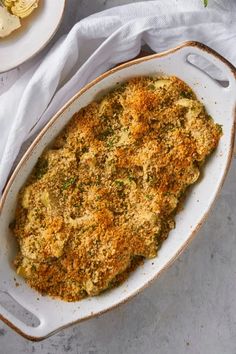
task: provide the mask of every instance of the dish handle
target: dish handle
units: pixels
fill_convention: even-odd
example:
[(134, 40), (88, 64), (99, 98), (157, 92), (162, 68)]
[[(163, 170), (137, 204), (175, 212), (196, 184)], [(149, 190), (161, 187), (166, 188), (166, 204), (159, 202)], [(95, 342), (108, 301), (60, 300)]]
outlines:
[[(44, 339), (50, 335), (54, 332), (59, 329), (58, 323), (55, 326), (55, 321), (50, 321), (49, 318), (46, 319), (40, 316), (41, 318), (36, 314), (29, 310), (23, 307), (6, 292), (4, 291), (0, 291), (8, 297), (13, 300), (14, 304), (14, 310), (23, 310), (24, 313), (21, 313), (22, 320), (17, 316), (11, 312), (2, 305), (0, 303), (0, 320), (4, 321), (8, 326), (27, 339), (34, 341), (39, 341)], [(33, 316), (36, 321), (32, 321), (38, 323), (30, 325), (22, 321), (25, 320), (26, 322), (26, 314), (31, 317)]]
[[(232, 91), (235, 96), (236, 84), (236, 68), (226, 59), (218, 53), (209, 47), (199, 42), (193, 41), (188, 41), (175, 48), (169, 51), (173, 53), (173, 51), (177, 53), (178, 57), (182, 57), (182, 60), (189, 63), (189, 64), (194, 66), (198, 69), (202, 71), (207, 75), (211, 77), (211, 79), (216, 81), (220, 85), (222, 86), (222, 91), (228, 94), (229, 91)], [(213, 64), (214, 67), (224, 75), (226, 81), (221, 81), (214, 78), (209, 74), (207, 70), (204, 70), (200, 65), (196, 65), (188, 59), (190, 55), (195, 55), (198, 57), (205, 59), (205, 63), (209, 64)]]

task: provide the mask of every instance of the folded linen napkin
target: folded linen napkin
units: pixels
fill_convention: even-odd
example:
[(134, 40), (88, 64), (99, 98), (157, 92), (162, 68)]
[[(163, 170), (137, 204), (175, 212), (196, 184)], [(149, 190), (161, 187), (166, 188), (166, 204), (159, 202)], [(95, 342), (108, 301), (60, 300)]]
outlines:
[[(14, 162), (25, 149), (24, 142), (29, 141), (62, 106), (71, 97), (82, 87), (87, 83), (116, 64), (129, 60), (138, 54), (142, 45), (147, 44), (155, 53), (176, 45), (185, 40), (195, 40), (203, 42), (220, 52), (233, 63), (236, 64), (236, 4), (234, 0), (209, 0), (209, 7), (205, 9), (200, 0), (157, 0), (130, 4), (110, 9), (86, 18), (76, 24), (67, 35), (62, 38), (43, 56), (38, 56), (27, 65), (21, 67), (21, 76), (10, 88), (0, 96), (0, 191), (2, 190), (10, 173)], [(71, 6), (68, 1), (67, 6)]]

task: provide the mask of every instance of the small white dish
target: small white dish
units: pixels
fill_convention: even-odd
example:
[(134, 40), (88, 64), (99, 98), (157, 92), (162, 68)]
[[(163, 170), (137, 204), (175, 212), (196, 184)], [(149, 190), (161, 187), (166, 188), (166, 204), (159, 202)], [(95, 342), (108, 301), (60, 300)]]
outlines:
[[(187, 42), (171, 50), (132, 61), (115, 68), (97, 78), (77, 93), (50, 121), (40, 133), (21, 160), (10, 178), (0, 201), (0, 235), (1, 239), (0, 256), (0, 291), (9, 294), (17, 303), (36, 316), (39, 320), (39, 326), (33, 327), (28, 325), (13, 314), (5, 307), (0, 304), (0, 318), (22, 335), (33, 340), (39, 340), (68, 325), (102, 313), (126, 301), (139, 292), (158, 276), (165, 269), (172, 263), (192, 239), (206, 218), (211, 207), (224, 181), (232, 155), (235, 129), (236, 83), (236, 69), (220, 55), (202, 44), (195, 42)], [(46, 296), (42, 296), (28, 286), (22, 277), (16, 274), (12, 266), (12, 261), (16, 252), (16, 244), (9, 229), (9, 224), (14, 218), (15, 209), (19, 190), (24, 183), (45, 147), (55, 138), (72, 116), (76, 112), (96, 98), (98, 94), (113, 87), (117, 82), (121, 82), (135, 76), (156, 74), (175, 75), (182, 79), (192, 88), (216, 122), (222, 125), (223, 135), (216, 150), (208, 160), (204, 169), (204, 177), (189, 192), (182, 211), (176, 216), (176, 228), (170, 232), (168, 239), (164, 242), (156, 258), (146, 261), (132, 273), (124, 283), (117, 287), (98, 296), (84, 299), (78, 302), (65, 302)], [(189, 63), (187, 59), (190, 54), (199, 55), (212, 63), (220, 69), (228, 81), (228, 86), (224, 87), (195, 66)]]
[(65, 0), (40, 0), (38, 8), (28, 17), (22, 20), (22, 26), (17, 30), (5, 38), (0, 38), (0, 73), (8, 71), (18, 66), (35, 55), (46, 46), (55, 33), (61, 21), (65, 5)]

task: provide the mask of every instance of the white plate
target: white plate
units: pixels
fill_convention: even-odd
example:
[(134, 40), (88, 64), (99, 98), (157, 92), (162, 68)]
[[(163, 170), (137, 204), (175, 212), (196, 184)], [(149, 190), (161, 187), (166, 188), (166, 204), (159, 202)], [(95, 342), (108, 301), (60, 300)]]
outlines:
[(65, 0), (39, 0), (39, 6), (28, 18), (21, 20), (23, 26), (4, 39), (0, 39), (0, 73), (13, 69), (32, 57), (40, 51), (50, 40), (55, 33), (61, 21), (65, 4)]
[[(38, 318), (40, 323), (37, 327), (32, 327), (17, 318), (4, 307), (0, 305), (0, 318), (23, 335), (34, 340), (39, 340), (68, 325), (106, 311), (129, 299), (150, 283), (164, 269), (172, 263), (193, 237), (205, 219), (223, 183), (232, 156), (235, 115), (236, 94), (235, 70), (232, 65), (209, 48), (194, 42), (189, 42), (166, 52), (139, 59), (122, 65), (102, 75), (77, 93), (51, 120), (37, 137), (20, 162), (10, 179), (0, 202), (0, 234), (1, 238), (0, 259), (0, 290), (9, 294), (18, 303)], [(199, 99), (203, 101), (210, 115), (214, 117), (215, 121), (223, 126), (223, 135), (215, 152), (207, 162), (204, 171), (204, 176), (191, 190), (185, 203), (184, 208), (176, 217), (176, 228), (170, 232), (168, 239), (164, 242), (157, 257), (151, 260), (147, 260), (131, 274), (127, 280), (118, 287), (96, 297), (84, 299), (78, 302), (69, 303), (42, 296), (28, 286), (21, 277), (17, 275), (11, 264), (16, 250), (16, 245), (9, 229), (9, 223), (13, 220), (15, 211), (17, 194), (44, 149), (55, 137), (59, 133), (75, 112), (89, 103), (101, 92), (114, 86), (117, 82), (121, 82), (135, 76), (158, 74), (158, 73), (177, 76), (185, 81), (196, 93)], [(222, 71), (229, 82), (228, 87), (223, 87), (200, 70), (187, 62), (186, 58), (191, 53), (199, 55), (211, 61)], [(14, 277), (20, 286), (16, 287)]]

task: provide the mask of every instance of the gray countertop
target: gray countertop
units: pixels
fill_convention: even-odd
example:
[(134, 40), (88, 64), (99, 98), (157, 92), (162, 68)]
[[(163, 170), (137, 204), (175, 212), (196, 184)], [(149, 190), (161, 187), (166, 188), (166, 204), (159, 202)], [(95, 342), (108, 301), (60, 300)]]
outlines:
[[(39, 343), (33, 343), (22, 338), (0, 321), (0, 354), (24, 354), (28, 353), (43, 354), (86, 353), (91, 354), (96, 353), (129, 354), (133, 353), (190, 354), (236, 354), (236, 212), (236, 185), (235, 181), (236, 171), (236, 159), (234, 154), (232, 166), (222, 191), (208, 219), (190, 246), (167, 271), (162, 274), (151, 286), (126, 304), (97, 318), (70, 327)], [(132, 2), (127, 0), (67, 0), (67, 6), (65, 15), (57, 37), (68, 30), (77, 20), (92, 13), (117, 5)], [(14, 71), (7, 74), (8, 82), (14, 79)]]

